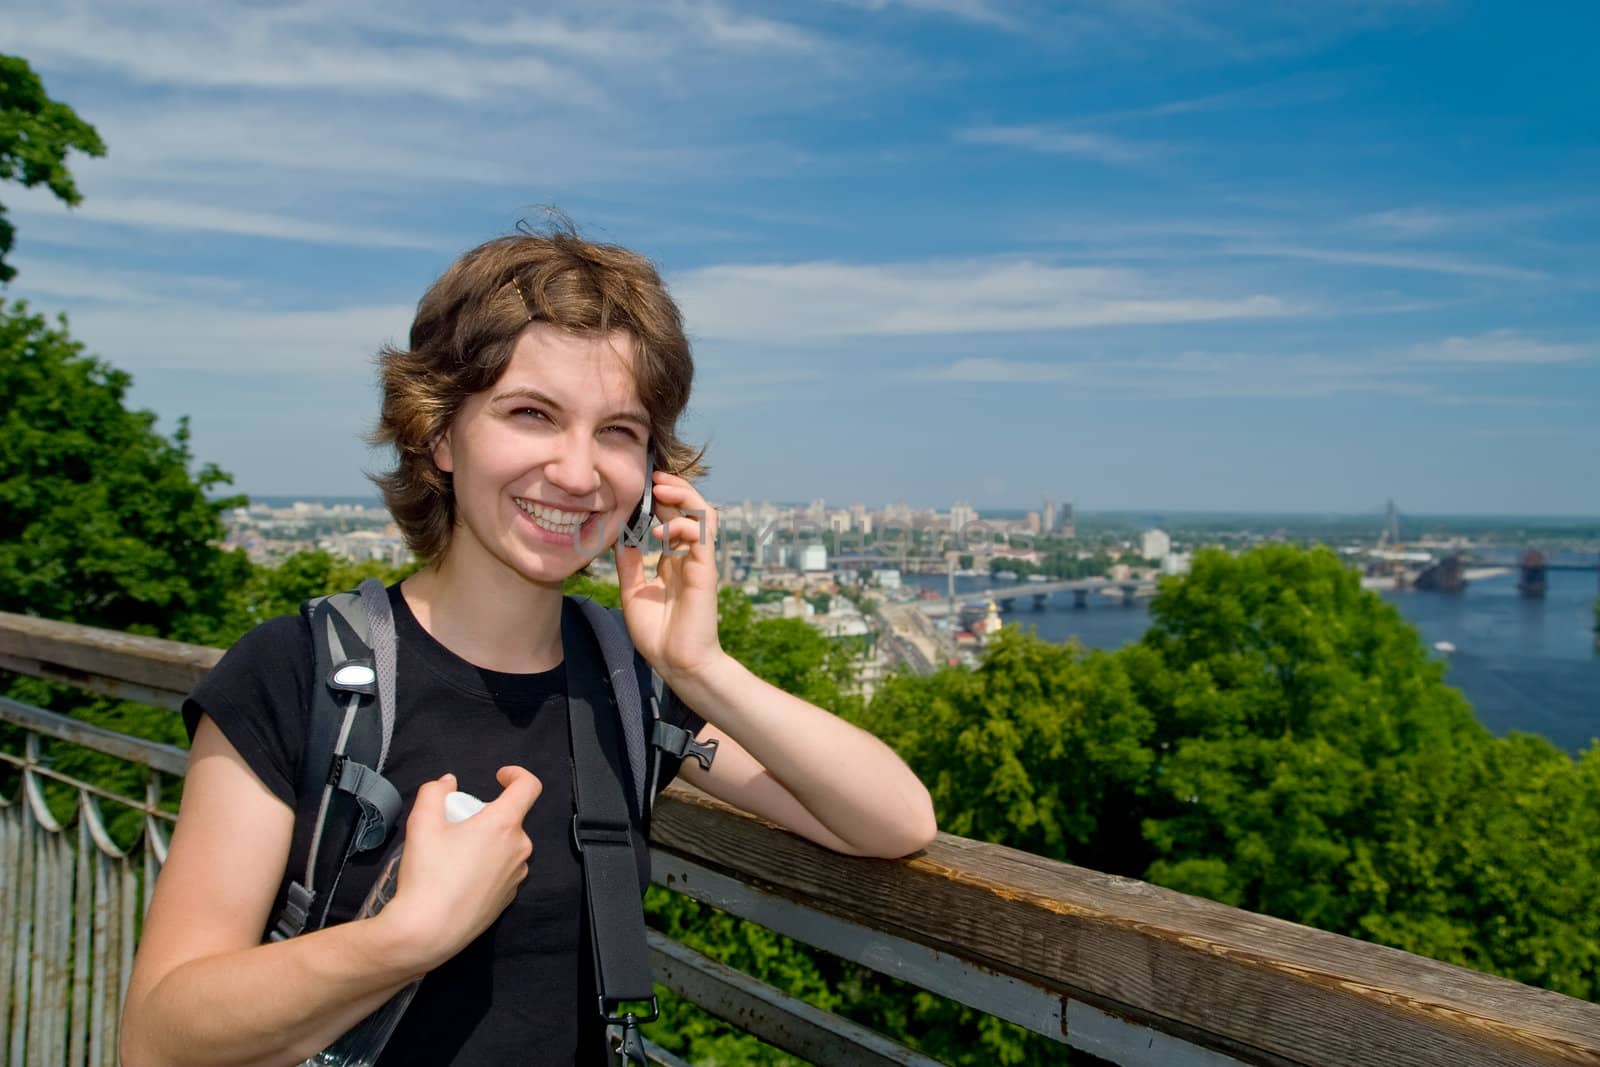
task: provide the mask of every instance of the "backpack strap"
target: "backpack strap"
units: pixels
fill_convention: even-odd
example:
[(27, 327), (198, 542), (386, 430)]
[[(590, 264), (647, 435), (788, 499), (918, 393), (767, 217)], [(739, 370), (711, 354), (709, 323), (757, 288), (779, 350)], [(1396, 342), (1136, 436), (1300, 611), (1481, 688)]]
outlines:
[(342, 871), (351, 854), (382, 846), (396, 824), (403, 805), (399, 793), (382, 774), (394, 728), (396, 641), (387, 590), (379, 580), (367, 579), (357, 592), (335, 594), (307, 601), (301, 608), (312, 637), (314, 662), (305, 745), (297, 790), (295, 824), (288, 865), (268, 939), (278, 941), (324, 925)]
[[(645, 845), (636, 828), (642, 821), (642, 808), (629, 802), (642, 795), (631, 788), (637, 781), (642, 791), (643, 737), (642, 708), (631, 714), (621, 707), (621, 694), (637, 685), (630, 657), (622, 674), (608, 673), (596, 627), (584, 623), (588, 612), (569, 599), (563, 603), (561, 626), (574, 774), (574, 838), (582, 861), (598, 1006), (605, 1024), (622, 1028), (618, 1050), (631, 1062), (644, 1063), (633, 1054), (643, 1050), (636, 1027), (657, 1017), (660, 1009), (654, 994), (643, 915), (640, 855)], [(639, 762), (629, 760), (629, 746), (638, 745)], [(628, 1010), (624, 1006), (649, 1004), (647, 1012)], [(626, 727), (631, 718), (638, 736)]]
[[(636, 798), (646, 831), (656, 795), (662, 753), (681, 758), (692, 757), (707, 771), (715, 755), (717, 742), (700, 743), (690, 732), (662, 719), (662, 705), (667, 696), (664, 681), (635, 649), (620, 610), (606, 608), (587, 598), (567, 597), (581, 609), (599, 644), (624, 732)], [(643, 728), (647, 708), (651, 727), (648, 736)]]

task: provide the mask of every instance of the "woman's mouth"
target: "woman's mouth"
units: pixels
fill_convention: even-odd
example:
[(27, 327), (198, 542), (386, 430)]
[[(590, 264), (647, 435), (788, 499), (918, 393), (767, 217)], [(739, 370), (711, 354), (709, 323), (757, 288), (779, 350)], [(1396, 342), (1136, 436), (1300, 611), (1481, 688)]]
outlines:
[(569, 543), (573, 541), (587, 522), (597, 513), (590, 511), (572, 511), (556, 508), (519, 498), (513, 498), (517, 506), (536, 528)]

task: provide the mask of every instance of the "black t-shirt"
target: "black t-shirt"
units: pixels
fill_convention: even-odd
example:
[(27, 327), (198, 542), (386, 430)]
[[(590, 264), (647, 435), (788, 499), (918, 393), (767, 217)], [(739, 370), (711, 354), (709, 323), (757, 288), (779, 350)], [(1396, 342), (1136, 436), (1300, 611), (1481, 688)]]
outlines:
[[(501, 793), (494, 772), (509, 762), (526, 766), (544, 786), (524, 825), (535, 850), (514, 901), (486, 932), (426, 977), (379, 1062), (381, 1067), (412, 1065), (585, 1064), (600, 1061), (603, 1040), (593, 988), (580, 858), (572, 838), (572, 767), (563, 668), (527, 676), (478, 668), (450, 652), (421, 627), (397, 586), (390, 588), (398, 645), (396, 721), (385, 773), (405, 802), (395, 840), (399, 840), (419, 785), (448, 772), (456, 774), (459, 789), (489, 801)], [(263, 783), (292, 809), (309, 715), (308, 699), (314, 654), (308, 627), (295, 615), (266, 621), (240, 639), (186, 699), (182, 712), (191, 737), (202, 714), (210, 716)], [(350, 920), (360, 908), (385, 848), (352, 857), (336, 889), (329, 922)], [(662, 705), (662, 717), (695, 733), (704, 724), (697, 714), (669, 696)], [(659, 787), (675, 777), (680, 762), (664, 756)]]

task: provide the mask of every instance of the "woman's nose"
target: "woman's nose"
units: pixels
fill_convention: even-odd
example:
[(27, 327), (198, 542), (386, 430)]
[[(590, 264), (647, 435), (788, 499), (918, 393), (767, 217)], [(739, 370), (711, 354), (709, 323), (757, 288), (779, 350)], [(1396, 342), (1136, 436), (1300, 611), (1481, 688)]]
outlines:
[(546, 467), (546, 476), (555, 487), (573, 497), (585, 497), (591, 495), (600, 487), (601, 479), (595, 460), (593, 443), (585, 436), (580, 438), (574, 435), (562, 441), (558, 454)]

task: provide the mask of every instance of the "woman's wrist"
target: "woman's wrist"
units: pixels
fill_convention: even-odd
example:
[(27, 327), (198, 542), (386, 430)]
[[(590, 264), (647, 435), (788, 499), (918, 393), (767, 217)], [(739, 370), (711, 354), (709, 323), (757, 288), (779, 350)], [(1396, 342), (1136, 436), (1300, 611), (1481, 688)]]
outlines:
[(450, 953), (441, 954), (439, 949), (432, 944), (434, 938), (428, 924), (411, 915), (404, 905), (396, 901), (375, 916), (351, 925), (364, 932), (363, 946), (374, 971), (394, 980), (405, 981), (424, 975), (449, 957)]
[(663, 680), (678, 698), (698, 711), (716, 705), (716, 693), (726, 691), (728, 685), (747, 669), (719, 646), (714, 654), (695, 666), (661, 672)]

